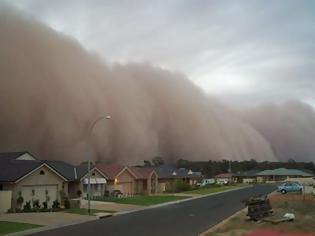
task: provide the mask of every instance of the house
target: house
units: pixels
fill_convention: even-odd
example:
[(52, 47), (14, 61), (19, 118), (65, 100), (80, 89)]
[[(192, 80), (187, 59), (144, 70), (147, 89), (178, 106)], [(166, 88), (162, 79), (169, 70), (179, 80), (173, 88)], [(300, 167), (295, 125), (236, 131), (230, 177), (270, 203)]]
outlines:
[(18, 196), (22, 196), (25, 202), (29, 201), (33, 203), (36, 199), (41, 204), (46, 201), (48, 206), (52, 205), (53, 201), (58, 200), (60, 203), (60, 196), (59, 192), (62, 191), (67, 192), (68, 188), (67, 179), (51, 167), (48, 164), (36, 159), (34, 156), (27, 152), (13, 152), (9, 153), (0, 153), (0, 192), (2, 191), (11, 192), (11, 201), (10, 208), (14, 209), (18, 206), (17, 201)]
[(240, 171), (234, 174), (233, 177), (236, 181), (236, 182), (241, 183), (253, 183), (257, 181), (256, 178), (257, 173), (261, 171), (257, 170), (249, 170), (247, 171)]
[(215, 176), (215, 177), (217, 184), (227, 184), (235, 182), (235, 178), (234, 180), (233, 175), (232, 173), (222, 173)]
[(135, 186), (135, 193), (140, 194), (152, 194), (157, 193), (158, 180), (158, 176), (156, 172), (153, 168), (149, 167), (129, 167), (130, 170), (136, 175)]
[[(87, 165), (74, 166), (65, 162), (61, 161), (43, 161), (46, 163), (63, 176), (67, 180), (68, 184), (68, 189), (67, 194), (69, 198), (87, 197), (88, 175), (88, 169)], [(107, 178), (96, 166), (92, 166), (90, 171), (91, 175), (90, 178), (91, 192), (91, 196), (103, 196), (105, 192), (106, 188)]]
[(315, 175), (296, 169), (291, 169), (281, 168), (277, 168), (279, 169), (267, 170), (266, 170), (259, 172), (256, 174), (257, 178), (257, 182), (271, 182), (284, 181), (289, 178), (305, 178), (312, 177)]
[(158, 177), (158, 192), (162, 192), (169, 191), (174, 188), (176, 181), (180, 180), (188, 183), (191, 185), (195, 185), (202, 177), (201, 172), (193, 172), (192, 170), (188, 170), (184, 168), (180, 168), (178, 169), (171, 166), (165, 165), (160, 165), (162, 166), (154, 167), (154, 168), (157, 173)]
[(135, 189), (137, 177), (137, 175), (127, 167), (119, 164), (112, 164), (98, 163), (97, 165), (96, 163), (96, 168), (102, 172), (107, 178), (107, 186), (106, 190), (110, 192), (114, 191), (115, 190), (119, 190), (124, 194), (135, 194)]

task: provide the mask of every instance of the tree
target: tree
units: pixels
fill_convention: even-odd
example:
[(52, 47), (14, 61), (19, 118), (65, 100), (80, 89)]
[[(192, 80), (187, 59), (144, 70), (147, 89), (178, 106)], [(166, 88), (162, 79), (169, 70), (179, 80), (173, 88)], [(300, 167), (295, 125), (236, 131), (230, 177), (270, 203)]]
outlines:
[(158, 157), (154, 157), (152, 160), (153, 165), (156, 166), (160, 166), (165, 164), (164, 159), (162, 157), (156, 156)]
[(151, 162), (148, 160), (144, 160), (144, 166), (150, 167), (151, 166), (152, 166)]

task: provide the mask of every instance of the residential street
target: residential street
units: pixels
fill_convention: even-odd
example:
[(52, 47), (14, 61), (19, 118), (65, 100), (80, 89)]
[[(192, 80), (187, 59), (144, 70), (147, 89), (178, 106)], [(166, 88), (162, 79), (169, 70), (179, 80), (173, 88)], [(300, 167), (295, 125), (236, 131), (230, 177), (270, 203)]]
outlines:
[(244, 199), (254, 195), (266, 194), (274, 190), (274, 187), (270, 185), (258, 185), (253, 187), (222, 193), (207, 197), (181, 203), (122, 215), (100, 220), (80, 224), (34, 234), (34, 235), (49, 236), (60, 235), (58, 236), (69, 235), (84, 236), (88, 235), (99, 236), (97, 235), (124, 236), (149, 236), (159, 235), (172, 236), (170, 235), (186, 236), (197, 235), (244, 207), (241, 201)]

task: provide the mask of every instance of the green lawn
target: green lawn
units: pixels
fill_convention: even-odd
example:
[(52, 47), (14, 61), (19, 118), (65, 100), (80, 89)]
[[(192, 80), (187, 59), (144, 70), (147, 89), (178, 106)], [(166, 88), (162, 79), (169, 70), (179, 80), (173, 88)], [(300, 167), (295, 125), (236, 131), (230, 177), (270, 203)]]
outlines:
[(189, 198), (189, 196), (181, 196), (163, 195), (155, 195), (151, 196), (138, 196), (122, 198), (116, 198), (112, 197), (100, 198), (92, 199), (95, 200), (103, 201), (114, 202), (124, 204), (129, 204), (146, 206), (153, 205), (161, 203), (179, 200)]
[(200, 188), (195, 190), (183, 192), (183, 193), (188, 194), (198, 194), (203, 195), (208, 194), (215, 193), (231, 189), (233, 189), (241, 186), (237, 186), (231, 185), (233, 186), (228, 186), (212, 187), (208, 187)]
[(10, 222), (4, 221), (0, 221), (0, 235), (2, 235), (17, 232), (21, 231), (35, 228), (40, 227), (41, 227), (41, 225), (37, 225), (24, 223)]
[[(85, 215), (89, 215), (88, 210), (89, 209), (83, 208), (71, 208), (73, 209), (68, 209), (63, 212), (75, 214)], [(91, 209), (91, 215), (94, 215), (96, 213), (101, 213), (99, 212), (106, 213), (115, 213), (115, 211), (103, 210)]]

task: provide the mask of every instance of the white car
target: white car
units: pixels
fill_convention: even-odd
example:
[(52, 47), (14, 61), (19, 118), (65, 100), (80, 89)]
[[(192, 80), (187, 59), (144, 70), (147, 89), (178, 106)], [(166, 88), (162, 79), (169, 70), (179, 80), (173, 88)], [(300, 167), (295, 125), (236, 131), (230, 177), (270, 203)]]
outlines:
[(214, 184), (215, 184), (215, 179), (203, 179), (202, 182), (197, 184), (197, 186), (203, 187), (207, 185)]

